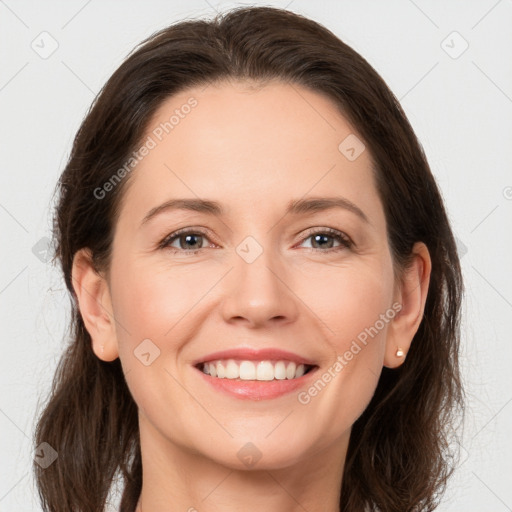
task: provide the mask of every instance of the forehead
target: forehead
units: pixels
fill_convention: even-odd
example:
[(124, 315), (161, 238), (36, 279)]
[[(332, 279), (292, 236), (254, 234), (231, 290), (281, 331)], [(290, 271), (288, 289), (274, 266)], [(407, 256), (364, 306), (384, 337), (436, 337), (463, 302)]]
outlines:
[[(131, 182), (123, 204), (136, 203), (146, 210), (172, 197), (219, 197), (229, 210), (229, 205), (262, 211), (262, 204), (279, 205), (307, 194), (322, 195), (340, 192), (354, 202), (375, 198), (371, 157), (354, 129), (342, 115), (333, 101), (323, 95), (297, 85), (275, 82), (260, 85), (244, 82), (221, 82), (215, 84), (187, 89), (165, 100), (148, 124), (144, 140), (151, 148), (139, 162), (130, 177)], [(347, 158), (345, 140), (355, 147), (357, 158)]]

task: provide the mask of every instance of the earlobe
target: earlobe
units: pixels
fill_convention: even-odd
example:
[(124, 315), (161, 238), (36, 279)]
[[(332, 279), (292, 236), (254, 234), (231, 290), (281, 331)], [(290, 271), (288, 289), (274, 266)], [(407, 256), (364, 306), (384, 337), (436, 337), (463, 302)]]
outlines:
[(119, 356), (115, 326), (115, 322), (113, 314), (110, 293), (107, 281), (95, 270), (89, 249), (82, 249), (74, 255), (72, 270), (72, 283), (77, 299), (77, 303), (85, 326), (92, 340), (92, 348), (97, 357), (105, 361), (113, 361)]
[(412, 249), (413, 257), (412, 262), (406, 270), (398, 291), (398, 301), (402, 307), (393, 319), (388, 329), (384, 361), (384, 367), (395, 368), (401, 365), (405, 360), (413, 339), (422, 321), (429, 286), (431, 270), (431, 261), (428, 249), (423, 242), (417, 242)]

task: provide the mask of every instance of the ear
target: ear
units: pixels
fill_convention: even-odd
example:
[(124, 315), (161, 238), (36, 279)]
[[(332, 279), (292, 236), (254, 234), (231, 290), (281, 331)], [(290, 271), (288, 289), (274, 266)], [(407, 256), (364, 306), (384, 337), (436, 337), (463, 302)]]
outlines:
[[(405, 359), (413, 338), (417, 331), (422, 320), (429, 286), (431, 270), (431, 261), (428, 249), (424, 243), (418, 241), (412, 248), (413, 259), (395, 293), (395, 299), (401, 306), (400, 310), (389, 324), (386, 342), (384, 365), (389, 368), (395, 368), (401, 365)], [(403, 352), (402, 356), (396, 354), (399, 349)]]
[(92, 340), (92, 348), (97, 357), (104, 361), (113, 361), (119, 356), (116, 332), (110, 293), (107, 281), (94, 269), (90, 249), (82, 249), (74, 255), (72, 269), (72, 283), (78, 302), (79, 309), (86, 328)]

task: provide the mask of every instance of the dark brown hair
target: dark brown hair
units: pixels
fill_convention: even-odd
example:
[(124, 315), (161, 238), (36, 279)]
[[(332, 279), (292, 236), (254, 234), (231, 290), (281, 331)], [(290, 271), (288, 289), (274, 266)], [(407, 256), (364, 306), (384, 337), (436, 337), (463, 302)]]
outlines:
[(271, 79), (299, 85), (323, 94), (333, 101), (363, 139), (372, 157), (378, 191), (383, 204), (394, 265), (399, 272), (407, 266), (414, 242), (423, 241), (431, 254), (432, 272), (424, 315), (404, 364), (395, 370), (384, 368), (372, 401), (353, 426), (343, 476), (340, 509), (344, 512), (378, 511), (387, 512), (434, 511), (453, 468), (454, 452), (451, 443), (455, 423), (463, 411), (463, 396), (458, 363), (460, 314), (463, 286), (455, 242), (441, 197), (423, 151), (397, 99), (369, 63), (322, 25), (292, 12), (268, 7), (238, 8), (208, 20), (189, 20), (167, 27), (141, 43), (113, 74), (93, 103), (76, 136), (68, 162), (59, 180), (54, 229), (56, 253), (71, 297), (72, 317), (70, 340), (59, 363), (49, 395), (36, 425), (35, 446), (47, 441), (58, 453), (58, 459), (46, 469), (33, 464), (39, 493), (45, 512), (102, 511), (114, 476), (120, 475), (124, 484), (120, 511), (134, 512), (141, 490), (142, 474), (137, 407), (127, 387), (119, 359), (107, 363), (95, 356), (74, 295), (71, 273), (73, 258), (78, 249), (89, 248), (98, 271), (108, 269), (113, 234), (128, 176), (100, 201), (93, 193), (118, 171), (143, 138), (150, 119), (166, 98), (189, 87), (230, 79), (251, 79), (263, 84)]

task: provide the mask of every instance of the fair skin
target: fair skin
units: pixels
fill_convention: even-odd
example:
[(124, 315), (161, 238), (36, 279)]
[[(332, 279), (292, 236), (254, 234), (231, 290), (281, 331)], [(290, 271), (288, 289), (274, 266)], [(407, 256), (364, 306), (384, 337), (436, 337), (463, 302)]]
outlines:
[[(406, 355), (423, 314), (431, 267), (427, 247), (417, 242), (412, 264), (401, 281), (395, 280), (383, 208), (375, 186), (368, 147), (352, 162), (338, 150), (339, 143), (356, 131), (325, 97), (303, 88), (276, 82), (256, 88), (245, 82), (227, 82), (186, 90), (164, 101), (151, 122), (146, 136), (192, 96), (198, 104), (136, 167), (126, 188), (114, 238), (111, 266), (107, 275), (94, 272), (87, 249), (76, 254), (73, 267), (73, 282), (84, 322), (92, 340), (92, 351), (105, 362), (120, 358), (129, 388), (138, 407), (143, 467), (143, 484), (138, 511), (253, 512), (338, 511), (343, 468), (351, 427), (370, 401), (384, 365), (394, 369), (406, 359), (395, 355), (399, 346)], [(238, 347), (275, 348), (292, 352), (314, 363), (314, 371), (303, 376), (299, 388), (272, 398), (244, 399), (219, 391), (193, 363), (214, 352)], [(358, 335), (392, 309), (394, 302), (402, 307), (321, 391), (306, 404), (297, 399), (347, 351)], [(368, 220), (345, 208), (284, 214), (290, 200), (334, 196), (347, 199), (362, 211)], [(150, 210), (175, 197), (218, 201), (225, 211), (221, 216), (196, 211), (167, 210), (141, 223)], [(133, 353), (146, 338), (161, 354), (146, 366)], [(264, 251), (250, 264), (236, 249), (250, 235), (258, 244), (241, 247)], [(157, 244), (180, 228), (189, 228), (196, 238), (178, 237), (162, 248)], [(326, 227), (345, 233), (354, 244), (346, 248)], [(238, 453), (242, 448), (260, 458), (251, 467)]]

